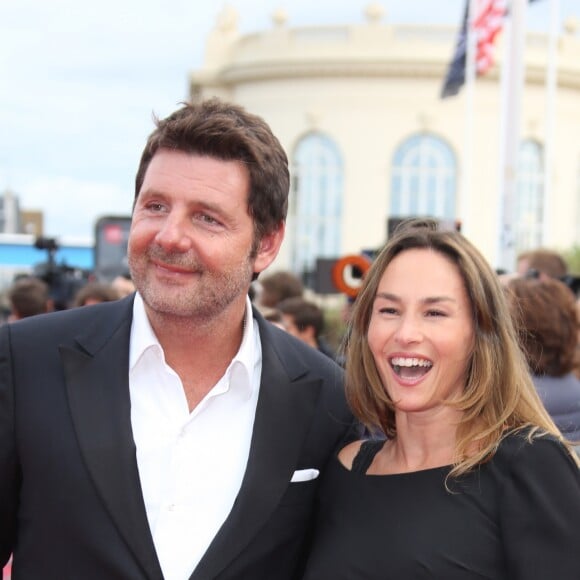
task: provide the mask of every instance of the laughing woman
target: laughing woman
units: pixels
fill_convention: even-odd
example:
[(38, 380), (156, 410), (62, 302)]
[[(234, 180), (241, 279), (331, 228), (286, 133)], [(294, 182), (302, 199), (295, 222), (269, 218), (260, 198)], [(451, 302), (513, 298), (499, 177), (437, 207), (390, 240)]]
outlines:
[(580, 477), (577, 459), (542, 406), (530, 378), (510, 318), (510, 314), (496, 276), (480, 253), (459, 232), (441, 231), (426, 220), (405, 223), (381, 252), (366, 276), (355, 304), (346, 365), (348, 398), (355, 413), (370, 432), (383, 432), (386, 438), (357, 441), (342, 449), (326, 476), (313, 548), (304, 580), (444, 579), (577, 580), (580, 576)]

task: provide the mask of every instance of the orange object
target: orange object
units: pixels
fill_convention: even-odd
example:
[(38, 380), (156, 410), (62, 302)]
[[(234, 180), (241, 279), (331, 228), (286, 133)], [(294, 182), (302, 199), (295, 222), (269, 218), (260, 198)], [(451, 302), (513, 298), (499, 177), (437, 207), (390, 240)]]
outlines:
[(362, 279), (370, 267), (371, 263), (370, 259), (362, 255), (349, 255), (337, 260), (332, 269), (332, 280), (336, 289), (348, 296), (353, 298), (357, 296), (360, 287), (360, 283), (354, 285), (347, 280), (345, 276), (348, 271), (352, 272), (352, 268), (356, 268), (360, 271)]

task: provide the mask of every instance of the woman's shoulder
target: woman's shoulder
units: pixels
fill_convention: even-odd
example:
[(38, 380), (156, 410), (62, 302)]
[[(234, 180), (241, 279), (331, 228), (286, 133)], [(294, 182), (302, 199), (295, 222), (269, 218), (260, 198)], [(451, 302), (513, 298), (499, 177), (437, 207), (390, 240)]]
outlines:
[(556, 466), (565, 463), (577, 470), (577, 466), (570, 453), (563, 443), (554, 435), (533, 427), (528, 427), (514, 430), (506, 434), (501, 441), (493, 462), (510, 467), (510, 471), (517, 467), (538, 468), (545, 469), (547, 465)]
[(511, 456), (528, 452), (534, 446), (537, 441), (543, 440), (547, 440), (554, 444), (557, 440), (553, 435), (546, 433), (542, 430), (531, 427), (523, 427), (521, 428), (513, 429), (506, 432), (501, 439), (498, 446), (497, 451), (497, 456)]
[(350, 443), (338, 452), (338, 459), (342, 465), (351, 471), (361, 471), (365, 472), (376, 454), (383, 446), (385, 441), (382, 439), (362, 439)]
[(350, 443), (340, 450), (338, 454), (338, 458), (343, 466), (350, 470), (352, 469), (352, 464), (362, 445), (365, 440), (358, 440)]

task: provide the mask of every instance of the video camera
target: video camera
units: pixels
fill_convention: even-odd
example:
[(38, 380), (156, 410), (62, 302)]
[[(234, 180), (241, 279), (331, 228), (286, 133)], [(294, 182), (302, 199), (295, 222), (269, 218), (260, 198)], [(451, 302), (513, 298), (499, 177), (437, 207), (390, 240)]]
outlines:
[(33, 275), (42, 280), (49, 286), (49, 293), (54, 305), (55, 310), (63, 310), (68, 308), (77, 291), (89, 281), (89, 272), (80, 268), (71, 267), (63, 263), (57, 264), (55, 258), (56, 253), (59, 248), (57, 241), (53, 238), (37, 237), (34, 244), (35, 248), (47, 251), (48, 257), (47, 261), (36, 264), (33, 268)]

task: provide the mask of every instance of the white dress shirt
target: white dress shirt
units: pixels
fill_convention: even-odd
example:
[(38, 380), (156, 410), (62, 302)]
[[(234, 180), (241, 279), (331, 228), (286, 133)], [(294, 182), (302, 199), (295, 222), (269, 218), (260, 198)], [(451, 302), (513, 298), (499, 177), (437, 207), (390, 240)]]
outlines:
[(187, 580), (198, 563), (229, 513), (239, 490), (248, 459), (260, 381), (262, 357), (258, 327), (252, 316), (251, 303), (247, 299), (245, 328), (240, 348), (223, 376), (190, 414), (181, 379), (166, 363), (163, 351), (149, 323), (141, 296), (137, 293), (134, 304), (130, 343), (129, 379), (132, 429), (137, 451), (137, 463), (150, 528), (165, 580)]

